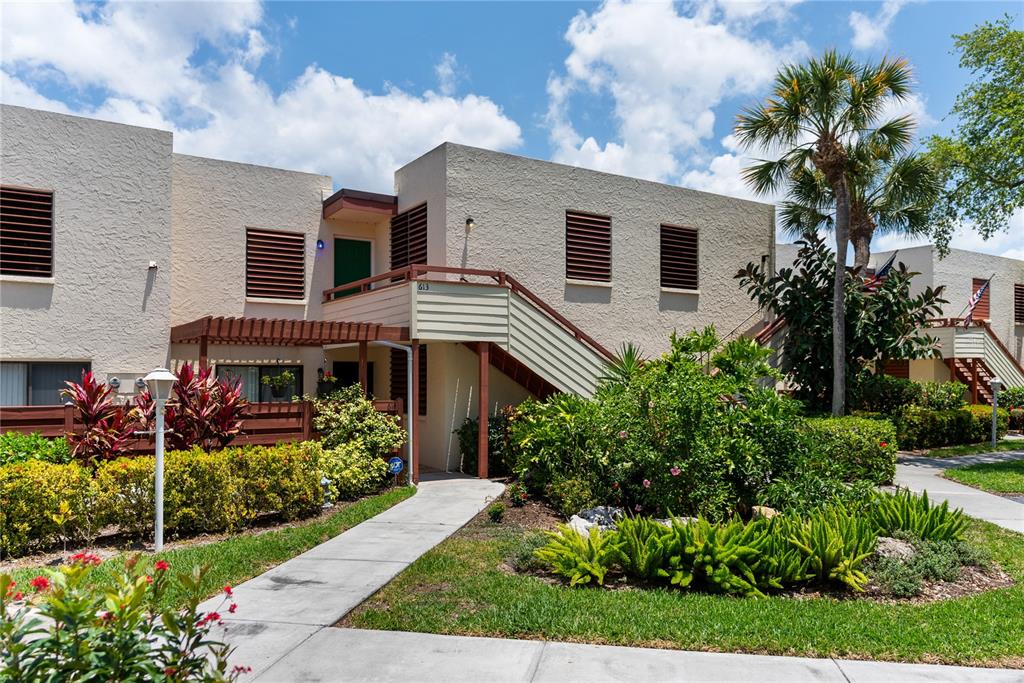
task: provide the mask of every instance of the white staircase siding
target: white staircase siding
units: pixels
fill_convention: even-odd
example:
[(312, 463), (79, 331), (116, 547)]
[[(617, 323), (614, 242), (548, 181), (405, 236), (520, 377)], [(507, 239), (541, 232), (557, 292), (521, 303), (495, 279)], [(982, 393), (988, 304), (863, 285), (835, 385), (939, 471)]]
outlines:
[(928, 332), (940, 340), (942, 358), (982, 358), (988, 366), (1008, 387), (1017, 386), (1024, 386), (1024, 374), (1014, 361), (1010, 359), (984, 326), (967, 328), (950, 326), (937, 328)]
[(351, 295), (322, 304), (322, 313), (324, 320), (360, 323), (377, 323), (383, 325), (405, 327), (410, 325), (411, 306), (410, 285), (403, 284)]
[(596, 391), (599, 377), (605, 372), (606, 361), (587, 344), (579, 341), (558, 323), (517, 294), (509, 292), (509, 353), (518, 360), (561, 390), (589, 397)]
[(1003, 383), (1007, 387), (1013, 387), (1024, 386), (1024, 375), (1019, 367), (1011, 360), (990, 335), (984, 335), (984, 358), (989, 367)]
[(475, 284), (419, 281), (411, 283), (414, 313), (410, 330), (411, 337), (425, 341), (490, 341), (506, 349), (508, 344), (508, 317), (509, 313), (508, 290), (504, 287)]

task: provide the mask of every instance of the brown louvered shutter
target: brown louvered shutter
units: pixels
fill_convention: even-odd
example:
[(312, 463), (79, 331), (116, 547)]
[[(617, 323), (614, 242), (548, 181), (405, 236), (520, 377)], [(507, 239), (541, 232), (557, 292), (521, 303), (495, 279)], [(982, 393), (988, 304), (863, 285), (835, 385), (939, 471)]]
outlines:
[(902, 360), (889, 360), (884, 363), (883, 374), (896, 378), (909, 379), (909, 360), (904, 359)]
[(566, 278), (570, 279), (611, 282), (612, 255), (611, 250), (611, 217), (568, 211), (566, 211), (566, 246), (565, 250), (566, 268)]
[[(407, 373), (408, 353), (399, 349), (390, 349), (390, 396), (392, 400), (401, 399), (404, 403), (408, 403), (408, 390)], [(419, 415), (423, 416), (427, 414), (427, 346), (422, 343), (419, 347), (418, 388)]]
[(427, 263), (427, 204), (423, 204), (396, 215), (391, 220), (391, 235), (390, 239), (391, 255), (391, 270), (403, 268), (410, 265)]
[(53, 272), (53, 191), (6, 186), (0, 186), (0, 274), (34, 277), (51, 277)]
[(660, 245), (660, 260), (661, 286), (666, 288), (699, 290), (699, 264), (698, 231), (694, 228), (666, 225), (662, 224), (661, 228)]
[(1016, 324), (1024, 324), (1024, 284), (1014, 284), (1014, 319)]
[[(973, 315), (973, 320), (990, 320), (990, 297), (992, 285), (990, 284), (976, 305)], [(974, 278), (972, 284), (972, 297), (988, 281), (984, 279)]]
[(303, 299), (305, 295), (305, 234), (298, 233), (258, 229), (246, 229), (246, 296), (253, 297), (284, 299)]

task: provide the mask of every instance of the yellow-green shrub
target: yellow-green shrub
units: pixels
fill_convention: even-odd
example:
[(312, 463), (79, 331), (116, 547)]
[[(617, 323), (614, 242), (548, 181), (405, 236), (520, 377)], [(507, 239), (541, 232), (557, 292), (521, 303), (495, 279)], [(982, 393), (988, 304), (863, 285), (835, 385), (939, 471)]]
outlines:
[(311, 451), (308, 443), (301, 443), (262, 447), (229, 448), (220, 452), (228, 461), (235, 483), (235, 512), (239, 515), (241, 524), (248, 524), (258, 516), (270, 512), (277, 512), (284, 520), (292, 520), (310, 516), (320, 512), (323, 501), (323, 490), (320, 483), (321, 472), (317, 467), (317, 453)]
[(58, 543), (63, 539), (73, 541), (90, 538), (96, 528), (93, 505), (95, 494), (94, 484), (88, 471), (76, 464), (54, 464), (36, 460), (0, 466), (0, 554), (18, 555)]
[(189, 451), (169, 452), (165, 464), (165, 523), (168, 530), (180, 535), (228, 530), (240, 526), (241, 515), (236, 504), (235, 483), (228, 459), (222, 455), (223, 451), (206, 452), (197, 447)]
[(316, 455), (320, 468), (329, 481), (329, 494), (332, 500), (342, 500), (354, 498), (374, 492), (382, 486), (387, 476), (387, 465), (382, 459), (367, 452), (361, 440), (357, 439), (328, 449), (323, 448), (319, 443), (306, 444)]
[(139, 535), (152, 531), (154, 523), (154, 481), (155, 459), (149, 455), (131, 458), (125, 457), (101, 463), (97, 469), (95, 477), (97, 492), (97, 514), (103, 525), (116, 525), (124, 534)]

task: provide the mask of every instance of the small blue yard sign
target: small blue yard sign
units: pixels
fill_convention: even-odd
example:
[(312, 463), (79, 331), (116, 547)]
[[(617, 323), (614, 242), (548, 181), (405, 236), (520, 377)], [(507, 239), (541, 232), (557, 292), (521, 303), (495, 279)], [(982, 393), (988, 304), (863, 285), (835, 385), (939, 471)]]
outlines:
[(402, 458), (396, 456), (388, 459), (388, 472), (395, 475), (399, 474), (403, 470), (404, 466), (404, 462)]

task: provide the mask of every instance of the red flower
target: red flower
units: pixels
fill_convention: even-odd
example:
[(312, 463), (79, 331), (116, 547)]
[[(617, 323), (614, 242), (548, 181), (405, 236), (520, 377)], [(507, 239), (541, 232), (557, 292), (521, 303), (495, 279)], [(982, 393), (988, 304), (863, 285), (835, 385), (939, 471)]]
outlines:
[(156, 571), (160, 571), (162, 572), (167, 570), (170, 568), (168, 563), (164, 560), (160, 560), (156, 562), (154, 567)]
[(237, 604), (233, 603), (231, 603), (228, 609), (229, 613), (235, 613), (237, 609)]
[(153, 580), (151, 576), (149, 575), (145, 575), (145, 577), (144, 577), (147, 584), (152, 584), (153, 582)]
[(231, 586), (229, 585), (225, 585), (223, 590), (225, 594), (229, 597), (233, 596), (233, 591)]
[(19, 592), (14, 593), (13, 598), (14, 601), (20, 601), (22, 600), (24, 596), (22, 592), (18, 591)]
[(236, 674), (243, 673), (250, 673), (253, 669), (249, 666), (237, 665), (233, 667), (232, 672)]
[(888, 446), (887, 442), (883, 441), (881, 442), (880, 443), (880, 447), (885, 448)]
[(73, 555), (69, 558), (72, 563), (86, 565), (98, 565), (102, 563), (101, 558), (94, 554), (83, 552)]
[(32, 587), (38, 591), (44, 591), (49, 589), (51, 585), (49, 579), (43, 576), (37, 576), (29, 582)]
[(209, 623), (217, 622), (221, 621), (221, 615), (215, 611), (209, 613), (200, 620), (199, 624), (200, 626), (205, 625)]
[(166, 667), (164, 670), (164, 674), (167, 676), (171, 676), (175, 675), (177, 671), (175, 667)]

